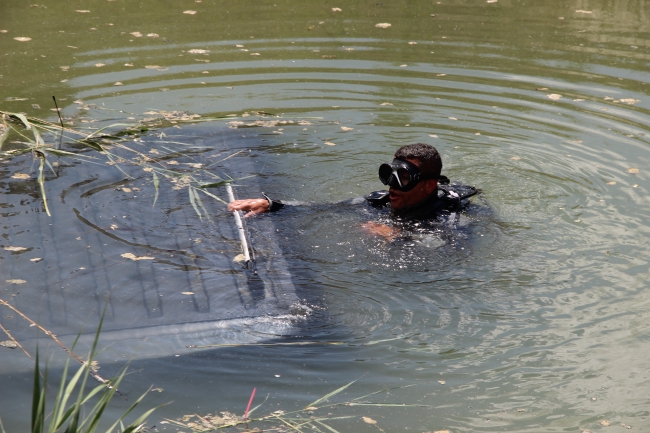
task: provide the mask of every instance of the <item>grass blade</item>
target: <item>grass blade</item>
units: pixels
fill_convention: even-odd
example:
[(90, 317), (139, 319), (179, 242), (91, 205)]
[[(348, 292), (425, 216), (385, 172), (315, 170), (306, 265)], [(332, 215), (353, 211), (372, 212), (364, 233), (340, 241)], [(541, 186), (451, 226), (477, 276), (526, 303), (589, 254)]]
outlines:
[(190, 202), (202, 222), (202, 215), (195, 201), (194, 193), (193, 188), (189, 187), (188, 186), (188, 190)]
[(347, 388), (355, 382), (357, 381), (355, 380), (345, 385), (326, 395), (320, 398), (314, 402), (306, 406), (307, 407), (316, 406), (320, 403), (326, 401), (331, 397), (341, 392)]
[(44, 167), (45, 156), (44, 155), (40, 157), (39, 172), (38, 180), (40, 187), (44, 205), (47, 215), (51, 217), (51, 215), (47, 201), (47, 199), (44, 184), (44, 175), (43, 171)]
[(211, 224), (212, 222), (212, 220), (207, 210), (204, 206), (197, 191), (193, 188), (192, 188), (195, 199), (199, 206), (203, 211), (204, 212), (206, 217)]
[(334, 433), (340, 433), (335, 429), (325, 424), (319, 420), (316, 420), (314, 421), (324, 427), (330, 431)]
[(155, 194), (153, 203), (152, 207), (155, 207), (155, 205), (159, 196), (159, 187), (160, 181), (155, 171), (152, 172), (153, 178), (153, 185), (155, 189)]

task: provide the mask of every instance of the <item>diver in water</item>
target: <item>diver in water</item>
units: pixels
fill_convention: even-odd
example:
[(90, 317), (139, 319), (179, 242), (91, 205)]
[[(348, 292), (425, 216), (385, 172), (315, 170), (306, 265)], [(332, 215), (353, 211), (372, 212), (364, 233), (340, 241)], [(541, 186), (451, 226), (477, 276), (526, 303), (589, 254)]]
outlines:
[[(480, 192), (475, 187), (460, 185), (450, 185), (449, 179), (441, 175), (442, 161), (436, 148), (427, 144), (417, 143), (404, 146), (397, 151), (392, 162), (382, 164), (379, 168), (379, 177), (382, 183), (389, 186), (389, 190), (375, 191), (364, 197), (368, 204), (376, 208), (388, 208), (393, 219), (404, 221), (429, 220), (462, 211), (468, 203), (468, 199)], [(264, 198), (236, 200), (227, 205), (229, 211), (245, 211), (247, 217), (261, 213), (278, 211), (288, 203), (272, 200), (264, 194)], [(388, 238), (394, 237), (397, 233), (394, 227), (374, 222), (369, 222), (363, 225), (366, 231)]]

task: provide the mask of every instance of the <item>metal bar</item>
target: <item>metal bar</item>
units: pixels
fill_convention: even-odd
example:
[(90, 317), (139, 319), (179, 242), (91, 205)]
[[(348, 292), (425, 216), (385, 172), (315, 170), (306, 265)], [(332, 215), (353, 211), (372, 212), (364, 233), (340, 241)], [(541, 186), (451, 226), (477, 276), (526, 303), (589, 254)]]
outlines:
[[(249, 247), (245, 231), (241, 217), (240, 211), (232, 211), (235, 217), (236, 227), (237, 225), (240, 241), (242, 246), (243, 254), (245, 258), (247, 266), (251, 263), (251, 259), (249, 251)], [(229, 198), (229, 201), (232, 202), (235, 200), (233, 190), (231, 184), (226, 184), (227, 193)]]

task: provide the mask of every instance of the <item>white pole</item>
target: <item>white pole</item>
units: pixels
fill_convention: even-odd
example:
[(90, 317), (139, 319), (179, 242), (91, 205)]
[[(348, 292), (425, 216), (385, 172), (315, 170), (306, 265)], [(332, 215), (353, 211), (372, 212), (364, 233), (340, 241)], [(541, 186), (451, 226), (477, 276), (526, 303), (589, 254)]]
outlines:
[[(241, 219), (241, 215), (239, 211), (233, 211), (237, 228), (238, 228), (239, 236), (243, 252), (247, 265), (249, 264), (251, 260), (249, 252), (248, 244), (244, 227)], [(227, 193), (229, 198), (229, 201), (232, 202), (235, 200), (233, 190), (230, 184), (226, 184)]]

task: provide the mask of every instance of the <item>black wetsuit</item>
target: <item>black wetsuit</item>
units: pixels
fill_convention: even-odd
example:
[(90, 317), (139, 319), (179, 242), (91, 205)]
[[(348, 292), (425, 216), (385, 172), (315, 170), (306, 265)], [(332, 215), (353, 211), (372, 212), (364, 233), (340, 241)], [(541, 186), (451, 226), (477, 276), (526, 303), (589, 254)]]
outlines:
[[(389, 195), (389, 191), (385, 190), (376, 191), (369, 194), (363, 198), (369, 205), (375, 208), (389, 210), (392, 217), (398, 220), (406, 221), (413, 220), (429, 220), (455, 213), (463, 211), (469, 202), (469, 198), (481, 192), (474, 187), (462, 185), (439, 185), (434, 192), (422, 201), (418, 203), (403, 209), (392, 209), (390, 205)], [(269, 211), (274, 212), (279, 210), (286, 206), (304, 205), (307, 203), (297, 202), (286, 202), (271, 200), (265, 193), (264, 195), (270, 203)], [(353, 199), (338, 203), (356, 204), (365, 201), (361, 199)]]

